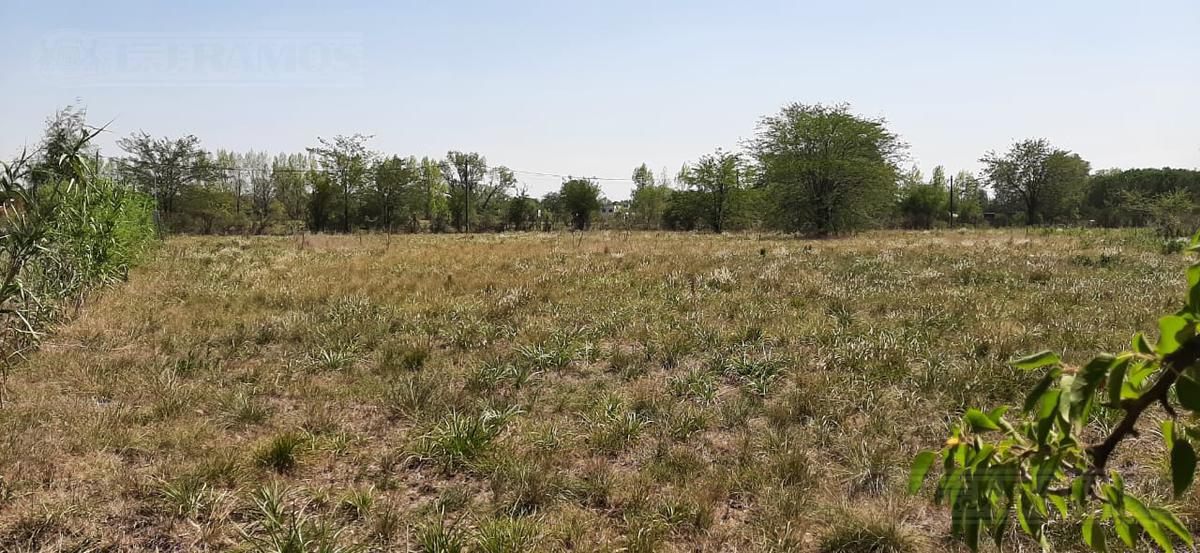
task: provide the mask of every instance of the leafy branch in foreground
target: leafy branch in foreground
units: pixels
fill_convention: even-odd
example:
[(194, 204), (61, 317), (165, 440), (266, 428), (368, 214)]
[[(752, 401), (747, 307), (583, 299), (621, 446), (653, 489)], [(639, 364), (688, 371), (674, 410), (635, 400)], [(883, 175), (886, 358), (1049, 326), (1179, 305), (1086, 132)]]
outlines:
[[(1160, 341), (1153, 345), (1141, 332), (1133, 337), (1130, 350), (1115, 355), (1100, 354), (1082, 367), (1067, 366), (1054, 352), (1041, 352), (1011, 362), (1017, 369), (1047, 371), (1027, 396), (1022, 408), (1026, 421), (1016, 425), (1005, 418), (1008, 406), (988, 412), (969, 408), (940, 452), (928, 451), (916, 456), (909, 481), (909, 492), (918, 493), (934, 463), (939, 461), (944, 469), (935, 491), (935, 502), (948, 504), (952, 510), (951, 532), (976, 551), (981, 535), (989, 535), (999, 546), (1014, 516), (1021, 530), (1037, 539), (1047, 549), (1051, 546), (1044, 530), (1055, 514), (1067, 521), (1082, 521), (1082, 540), (1096, 551), (1106, 551), (1106, 536), (1114, 535), (1129, 548), (1147, 539), (1170, 552), (1177, 539), (1191, 547), (1194, 540), (1185, 525), (1169, 510), (1149, 505), (1127, 492), (1120, 473), (1108, 470), (1109, 460), (1125, 438), (1136, 435), (1139, 418), (1157, 404), (1168, 417), (1160, 426), (1169, 452), (1174, 494), (1179, 497), (1193, 482), (1197, 461), (1193, 443), (1200, 439), (1200, 424), (1180, 417), (1173, 402), (1190, 412), (1200, 412), (1200, 336), (1200, 261), (1187, 270), (1188, 293), (1184, 309), (1159, 319)], [(1084, 438), (1096, 407), (1125, 412), (1119, 422), (1100, 442), (1088, 443)], [(1192, 239), (1189, 252), (1200, 252), (1200, 232)]]

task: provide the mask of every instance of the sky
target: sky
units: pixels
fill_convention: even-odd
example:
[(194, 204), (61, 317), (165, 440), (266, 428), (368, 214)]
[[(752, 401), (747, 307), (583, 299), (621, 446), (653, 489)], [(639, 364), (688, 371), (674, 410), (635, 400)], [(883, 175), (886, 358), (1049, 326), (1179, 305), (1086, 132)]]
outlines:
[(479, 151), (494, 165), (508, 165), (534, 196), (559, 187), (561, 175), (597, 177), (611, 199), (627, 198), (632, 168), (642, 163), (674, 174), (682, 164), (719, 148), (738, 150), (754, 134), (757, 121), (789, 103), (849, 103), (858, 114), (883, 118), (909, 145), (907, 165), (977, 171), (980, 157), (1026, 137), (1042, 137), (1089, 160), (1094, 169), (1138, 167), (1200, 167), (1200, 1), (1149, 1), (859, 2), (682, 1), (290, 2), (60, 2), (0, 0), (0, 156), (8, 158), (37, 143), (47, 115), (71, 103), (86, 105), (90, 122), (110, 125), (98, 142), (106, 155), (120, 155), (116, 140), (138, 130), (157, 136), (197, 135), (206, 148), (294, 153), (336, 134), (367, 133), (372, 149), (387, 154), (441, 157), (449, 150)]

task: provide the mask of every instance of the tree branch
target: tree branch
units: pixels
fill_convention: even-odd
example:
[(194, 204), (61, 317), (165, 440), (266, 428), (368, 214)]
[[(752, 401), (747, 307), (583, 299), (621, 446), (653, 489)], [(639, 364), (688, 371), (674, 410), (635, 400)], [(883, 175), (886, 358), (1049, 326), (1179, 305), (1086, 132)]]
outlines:
[(1092, 473), (1098, 476), (1103, 476), (1108, 460), (1117, 447), (1127, 436), (1136, 435), (1136, 424), (1144, 411), (1155, 403), (1167, 404), (1168, 392), (1178, 379), (1182, 372), (1200, 361), (1200, 335), (1186, 340), (1177, 350), (1163, 357), (1161, 375), (1148, 391), (1125, 406), (1126, 415), (1102, 442), (1090, 446), (1086, 449), (1092, 460)]

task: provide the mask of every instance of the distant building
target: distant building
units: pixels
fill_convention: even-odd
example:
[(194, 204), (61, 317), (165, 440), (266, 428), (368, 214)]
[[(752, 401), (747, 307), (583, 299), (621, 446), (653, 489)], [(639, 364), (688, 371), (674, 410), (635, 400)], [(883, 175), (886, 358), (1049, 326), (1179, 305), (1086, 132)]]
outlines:
[(629, 201), (625, 200), (615, 202), (604, 200), (601, 206), (601, 214), (614, 214), (627, 212), (629, 207)]

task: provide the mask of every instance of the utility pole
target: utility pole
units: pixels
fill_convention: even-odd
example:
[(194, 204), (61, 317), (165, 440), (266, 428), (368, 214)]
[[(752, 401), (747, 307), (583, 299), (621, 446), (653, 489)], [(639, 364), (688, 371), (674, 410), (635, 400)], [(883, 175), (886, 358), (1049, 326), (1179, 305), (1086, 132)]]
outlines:
[(160, 241), (164, 239), (164, 235), (161, 211), (161, 202), (159, 180), (158, 171), (153, 169), (152, 174), (154, 183), (153, 188), (154, 188), (153, 192), (155, 203), (153, 218), (156, 230), (157, 237)]
[(236, 164), (231, 163), (230, 165), (226, 167), (225, 174), (227, 178), (232, 173), (235, 185), (235, 216), (239, 216), (241, 214), (242, 184), (242, 174), (237, 168)]
[(954, 177), (952, 174), (949, 178), (949, 222), (952, 229), (955, 222), (955, 217), (954, 200), (955, 196), (954, 189)]

